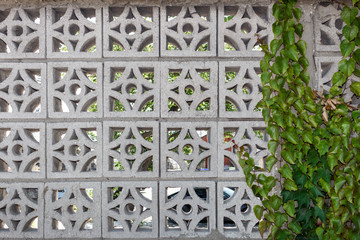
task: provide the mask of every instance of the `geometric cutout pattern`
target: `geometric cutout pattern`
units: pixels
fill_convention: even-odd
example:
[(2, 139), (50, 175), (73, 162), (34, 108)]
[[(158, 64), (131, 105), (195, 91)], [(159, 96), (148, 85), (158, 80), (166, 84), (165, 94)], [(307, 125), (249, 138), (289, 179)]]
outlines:
[(48, 68), (49, 75), (48, 79), (49, 85), (48, 92), (49, 96), (49, 116), (54, 118), (73, 117), (100, 117), (102, 114), (102, 68), (100, 63), (77, 62), (75, 63), (49, 63), (49, 70)]
[(103, 236), (111, 238), (156, 238), (158, 234), (158, 223), (157, 182), (132, 182), (104, 182), (102, 186), (102, 195), (104, 200), (103, 207)]
[(159, 117), (160, 111), (160, 87), (160, 63), (142, 62), (131, 63), (127, 62), (112, 62), (110, 63), (105, 63), (104, 74), (105, 84), (104, 88), (105, 98), (104, 102), (105, 108), (105, 116), (114, 117)]
[(159, 135), (159, 123), (147, 121), (145, 122), (125, 122), (113, 121), (113, 122), (104, 122), (104, 138), (107, 142), (104, 142), (103, 171), (103, 175), (106, 177), (118, 177), (122, 178), (135, 177), (157, 177), (159, 174)]
[(47, 7), (47, 50), (48, 58), (68, 58), (91, 57), (101, 57), (102, 51), (102, 35), (100, 34), (101, 30), (101, 8), (79, 8), (69, 4), (65, 7)]
[(68, 239), (77, 238), (95, 238), (101, 236), (101, 219), (100, 215), (101, 211), (100, 204), (100, 183), (88, 182), (59, 182), (55, 183), (47, 183), (45, 187), (46, 192), (45, 197), (45, 201), (46, 205), (45, 210), (45, 238), (64, 238)]
[(41, 58), (45, 57), (45, 8), (38, 9), (34, 8), (13, 8), (9, 10), (0, 11), (0, 58)]
[(162, 82), (161, 101), (162, 117), (173, 117), (186, 118), (193, 117), (197, 118), (210, 117), (217, 117), (217, 95), (218, 86), (217, 73), (217, 62), (171, 62), (166, 64), (162, 63)]
[(11, 184), (0, 182), (0, 239), (13, 238), (27, 238), (25, 239), (35, 238), (40, 239), (43, 235), (43, 220), (44, 212), (43, 183), (15, 183)]
[(163, 56), (202, 56), (200, 57), (209, 56), (216, 56), (216, 9), (214, 5), (210, 5), (208, 6), (163, 6), (161, 9), (161, 51)]
[(159, 19), (159, 7), (142, 7), (122, 6), (120, 7), (112, 6), (104, 8), (104, 57), (129, 57), (135, 54), (139, 56), (159, 56), (159, 27), (158, 23)]
[(217, 189), (218, 217), (218, 230), (226, 237), (232, 238), (251, 239), (255, 238), (260, 239), (261, 238), (260, 233), (258, 230), (258, 223), (259, 221), (256, 217), (253, 211), (254, 206), (261, 205), (261, 201), (255, 197), (252, 191), (245, 182), (218, 182)]
[(219, 122), (218, 127), (218, 149), (219, 158), (218, 165), (218, 176), (235, 177), (240, 178), (244, 177), (242, 169), (238, 161), (238, 156), (236, 150), (235, 144), (239, 146), (244, 146), (244, 148), (250, 155), (254, 159), (257, 166), (265, 168), (266, 159), (269, 154), (267, 147), (267, 142), (269, 141), (269, 137), (266, 131), (266, 126), (264, 122), (255, 122), (246, 121), (242, 122)]
[(9, 178), (36, 178), (45, 177), (45, 123), (1, 123), (0, 128), (0, 179)]
[(233, 6), (223, 5), (219, 6), (219, 15), (218, 20), (222, 27), (218, 29), (218, 50), (220, 56), (264, 56), (259, 45), (258, 38), (262, 43), (267, 44), (272, 40), (269, 38), (273, 36), (269, 16), (271, 16), (271, 7), (267, 6), (254, 6), (242, 4), (241, 5)]
[(160, 184), (160, 237), (178, 237), (182, 235), (193, 238), (206, 236), (213, 230), (215, 229), (215, 183), (210, 181), (192, 182), (187, 181), (181, 182), (172, 182), (162, 181)]
[(52, 123), (48, 125), (47, 163), (47, 171), (48, 177), (55, 178), (71, 177), (75, 178), (90, 177), (99, 177), (102, 173), (102, 163), (101, 159), (102, 155), (101, 151), (102, 147), (102, 133), (101, 124), (97, 123), (87, 123)]
[(219, 111), (220, 117), (239, 118), (262, 118), (261, 110), (256, 105), (262, 100), (262, 86), (260, 77), (258, 75), (261, 71), (259, 67), (259, 63), (255, 61), (232, 62), (221, 62), (219, 68)]
[(46, 117), (46, 69), (45, 64), (39, 63), (33, 63), (29, 64), (21, 63), (0, 63), (0, 118), (15, 118), (22, 117), (33, 118)]
[[(332, 85), (332, 77), (334, 73), (338, 71), (338, 64), (342, 57), (315, 57), (315, 59), (317, 70), (317, 88), (320, 92), (322, 87), (325, 94), (328, 94)], [(350, 90), (350, 85), (355, 81), (359, 82), (360, 78), (352, 75), (347, 81), (342, 92), (343, 96), (345, 102), (348, 102), (356, 108), (360, 103), (360, 99)]]
[(327, 52), (339, 52), (340, 50), (339, 46), (342, 39), (343, 38), (342, 33), (342, 29), (344, 25), (341, 18), (342, 5), (338, 3), (320, 2), (317, 7), (316, 11), (314, 25), (315, 23), (315, 42), (316, 50), (322, 52), (322, 51)]
[(216, 142), (216, 126), (215, 122), (202, 122), (204, 123), (188, 122), (177, 123), (171, 122), (164, 123), (161, 123), (161, 174), (162, 177), (197, 177), (202, 178), (213, 177), (217, 175)]

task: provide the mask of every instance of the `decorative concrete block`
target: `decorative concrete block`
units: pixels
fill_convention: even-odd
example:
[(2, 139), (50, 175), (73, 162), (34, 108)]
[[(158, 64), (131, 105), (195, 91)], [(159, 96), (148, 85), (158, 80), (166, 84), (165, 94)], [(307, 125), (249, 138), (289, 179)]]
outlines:
[(262, 119), (262, 112), (257, 108), (257, 104), (262, 100), (262, 92), (261, 90), (262, 86), (260, 77), (258, 76), (261, 72), (258, 61), (232, 61), (230, 62), (220, 62), (219, 67), (219, 111), (220, 117), (249, 119), (252, 118)]
[(104, 140), (103, 173), (104, 177), (119, 177), (123, 178), (136, 177), (155, 177), (159, 176), (159, 123), (154, 121), (138, 121), (128, 122), (115, 121), (111, 122), (104, 122)]
[(32, 58), (45, 58), (45, 8), (12, 8), (5, 10), (0, 10), (0, 58), (15, 58), (19, 59)]
[(54, 118), (62, 118), (93, 117), (102, 117), (102, 63), (78, 62), (52, 62), (48, 64), (48, 81), (49, 111), (49, 117)]
[(102, 174), (102, 130), (101, 123), (91, 122), (80, 122), (74, 123), (66, 122), (64, 123), (49, 123), (47, 126), (47, 132), (48, 136), (47, 143), (47, 176), (50, 178), (63, 178), (67, 177), (76, 178), (81, 178), (100, 177)]
[(105, 113), (103, 114), (107, 117), (159, 117), (160, 113), (160, 64), (156, 62), (106, 62), (104, 69), (104, 77), (105, 81), (104, 92), (105, 97), (104, 104)]
[(161, 18), (160, 22), (161, 26), (161, 56), (190, 56), (195, 57), (216, 56), (216, 8), (214, 5), (198, 6), (191, 6), (188, 5), (184, 6), (162, 6), (160, 14)]
[(201, 177), (199, 178), (217, 177), (217, 163), (216, 148), (217, 144), (216, 139), (217, 131), (216, 122), (163, 122), (161, 125), (161, 176), (164, 178), (174, 178), (179, 177), (184, 178)]
[(43, 238), (43, 222), (44, 212), (43, 183), (28, 182), (26, 183), (12, 183), (12, 184), (0, 182), (0, 239), (15, 238), (31, 239), (35, 238), (38, 239)]
[(79, 7), (69, 4), (61, 6), (47, 6), (47, 57), (50, 58), (99, 58), (102, 56), (102, 28), (101, 30), (102, 23), (101, 8), (85, 7)]
[(78, 238), (99, 238), (101, 235), (101, 197), (100, 192), (101, 184), (98, 182), (57, 182), (55, 183), (46, 183), (45, 188), (45, 225), (45, 238), (67, 239)]
[(236, 182), (233, 181), (229, 182), (218, 182), (217, 187), (217, 205), (218, 209), (217, 222), (218, 229), (220, 233), (224, 234), (224, 237), (242, 239), (262, 239), (258, 228), (259, 221), (256, 217), (253, 210), (254, 206), (261, 205), (261, 201), (255, 196), (245, 182)]
[(270, 16), (272, 17), (271, 6), (267, 5), (258, 6), (254, 5), (241, 4), (235, 5), (229, 5), (219, 4), (219, 13), (218, 20), (219, 24), (218, 33), (218, 46), (219, 56), (237, 56), (241, 57), (250, 56), (263, 56), (263, 52), (261, 50), (259, 40), (265, 44), (269, 44), (273, 37), (272, 28), (272, 22)]
[(149, 7), (145, 6), (141, 7), (129, 6), (108, 6), (104, 8), (104, 56), (107, 57), (136, 57), (159, 56), (159, 7)]
[(217, 117), (218, 105), (217, 95), (218, 96), (217, 62), (162, 62), (161, 65), (162, 72), (161, 73), (161, 117), (192, 118), (210, 118)]
[(102, 189), (103, 204), (102, 207), (102, 225), (103, 237), (108, 238), (132, 238), (136, 239), (143, 238), (157, 238), (158, 234), (158, 186), (157, 182), (149, 181), (146, 182), (142, 181), (140, 182), (132, 181), (130, 182), (103, 182)]
[(341, 14), (342, 6), (337, 3), (322, 2), (317, 5), (316, 13), (314, 14), (315, 18), (314, 24), (315, 26), (315, 46), (317, 51), (332, 52), (337, 51), (335, 52), (340, 52), (340, 43), (343, 37), (342, 34), (342, 29), (344, 25), (341, 18)]
[(239, 161), (235, 144), (239, 146), (244, 146), (245, 150), (249, 152), (251, 157), (255, 160), (255, 165), (265, 168), (266, 159), (270, 154), (267, 149), (267, 142), (269, 141), (269, 137), (266, 131), (266, 126), (264, 122), (260, 121), (243, 121), (239, 122), (218, 122), (218, 152), (219, 156), (218, 167), (218, 176), (243, 178), (244, 176)]
[(45, 123), (27, 123), (0, 123), (0, 179), (17, 178), (44, 178), (46, 170), (45, 165)]
[(46, 99), (46, 65), (41, 63), (0, 63), (0, 118), (25, 118), (29, 119), (36, 118), (44, 118), (46, 115), (47, 104)]
[(209, 181), (184, 181), (178, 182), (162, 181), (160, 184), (160, 226), (160, 237), (178, 237), (181, 235), (187, 238), (193, 238), (206, 236), (214, 230), (216, 225), (215, 221), (216, 211), (214, 211), (215, 207), (215, 182)]
[[(323, 91), (321, 90), (322, 88), (325, 94), (329, 93), (332, 85), (332, 78), (334, 74), (338, 71), (338, 64), (342, 58), (340, 57), (315, 57), (316, 66), (317, 70), (317, 78), (316, 80), (317, 86), (316, 86), (319, 91)], [(343, 91), (343, 95), (345, 102), (349, 102), (352, 105), (356, 107), (360, 104), (360, 100), (350, 89), (350, 85), (355, 81), (359, 82), (360, 78), (353, 75), (349, 77), (346, 83)]]

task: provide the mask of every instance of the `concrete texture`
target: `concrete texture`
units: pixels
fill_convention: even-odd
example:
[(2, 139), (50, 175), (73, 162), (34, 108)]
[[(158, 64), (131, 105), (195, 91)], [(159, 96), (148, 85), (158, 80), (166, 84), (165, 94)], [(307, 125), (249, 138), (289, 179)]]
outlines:
[[(268, 44), (272, 39), (271, 25), (274, 20), (271, 16), (272, 1), (268, 0), (175, 0), (64, 0), (60, 1), (48, 0), (0, 0), (0, 239), (137, 239), (146, 238), (151, 240), (170, 239), (260, 239), (252, 208), (259, 203), (246, 185), (234, 144), (244, 145), (259, 166), (264, 166), (268, 154), (266, 127), (256, 106), (261, 99), (261, 86), (259, 62), (263, 54), (257, 46), (258, 37)], [(304, 36), (308, 46), (310, 85), (328, 91), (331, 86), (331, 79), (341, 55), (338, 47), (341, 37), (340, 5), (310, 0), (303, 0), (298, 4), (303, 11)], [(347, 96), (355, 105), (360, 103), (349, 91)]]

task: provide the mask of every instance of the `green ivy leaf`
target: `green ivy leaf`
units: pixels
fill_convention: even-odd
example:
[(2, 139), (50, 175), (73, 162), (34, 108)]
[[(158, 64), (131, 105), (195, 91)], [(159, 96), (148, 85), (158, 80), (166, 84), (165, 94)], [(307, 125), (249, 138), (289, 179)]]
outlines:
[(321, 227), (317, 227), (315, 231), (317, 236), (318, 236), (319, 240), (323, 240), (323, 235), (324, 229)]
[(334, 167), (338, 165), (338, 160), (336, 156), (332, 154), (329, 154), (327, 158), (327, 162), (329, 166), (331, 171), (335, 168)]
[(274, 165), (277, 161), (277, 159), (272, 155), (270, 156), (266, 159), (266, 169), (270, 172), (272, 169)]
[(347, 57), (351, 54), (355, 47), (355, 42), (350, 42), (346, 39), (345, 39), (341, 41), (340, 46), (341, 52), (343, 56), (343, 57)]
[(293, 175), (292, 177), (292, 170), (289, 166), (288, 164), (284, 164), (284, 166), (282, 166), (279, 170), (280, 174), (281, 172), (282, 177), (284, 177), (286, 179), (292, 179)]
[(298, 190), (297, 186), (294, 181), (287, 179), (285, 179), (283, 186), (286, 190), (291, 191), (296, 191)]
[(273, 22), (272, 28), (274, 35), (275, 39), (276, 38), (281, 35), (281, 34), (283, 30), (283, 26), (282, 22), (278, 22), (278, 21), (274, 23)]
[(333, 86), (341, 86), (346, 82), (346, 78), (342, 72), (337, 72), (333, 75), (332, 79), (333, 83)]
[(295, 42), (295, 29), (289, 29), (289, 30), (285, 32), (284, 31), (282, 36), (284, 40), (284, 44), (286, 44), (288, 46), (293, 45)]
[(289, 223), (288, 224), (288, 228), (296, 234), (300, 234), (302, 231), (301, 225), (299, 223), (295, 222), (291, 222)]
[(295, 216), (295, 202), (292, 200), (291, 200), (283, 205), (285, 206), (283, 207), (286, 212), (289, 216), (294, 218)]
[(299, 137), (294, 127), (290, 127), (288, 128), (284, 131), (281, 133), (281, 137), (287, 140), (293, 144), (295, 144), (295, 145), (299, 143)]
[(317, 145), (319, 152), (320, 156), (321, 156), (328, 152), (330, 146), (328, 141), (324, 140), (321, 140), (318, 146)]
[(278, 211), (280, 207), (282, 204), (282, 199), (278, 196), (276, 195), (272, 195), (269, 199), (270, 203), (272, 207), (275, 211)]
[(357, 64), (360, 64), (360, 49), (359, 48), (354, 51), (356, 52), (354, 52), (352, 57), (353, 57)]
[(291, 45), (287, 50), (286, 53), (289, 58), (295, 61), (298, 61), (299, 55), (299, 53), (296, 46), (295, 45)]
[(284, 159), (284, 160), (291, 164), (295, 164), (295, 156), (293, 151), (283, 150), (281, 151), (281, 155)]
[(262, 219), (264, 208), (262, 206), (256, 205), (254, 208), (254, 212), (257, 219), (260, 220)]
[(282, 41), (278, 39), (273, 39), (270, 44), (270, 48), (271, 52), (275, 55), (279, 49), (282, 43)]
[(344, 22), (348, 25), (352, 25), (350, 24), (355, 20), (356, 16), (358, 13), (358, 9), (356, 7), (352, 8), (345, 6), (342, 11), (341, 13), (341, 17)]
[(301, 54), (301, 55), (305, 56), (306, 52), (307, 46), (306, 42), (303, 40), (299, 40), (296, 44), (297, 47)]
[(344, 73), (346, 77), (348, 77), (352, 74), (355, 69), (355, 63), (354, 58), (353, 60), (352, 58), (348, 60), (344, 59), (340, 61), (338, 67), (339, 65), (339, 70)]
[(304, 142), (308, 142), (308, 143), (312, 144), (313, 140), (312, 131), (304, 131), (302, 135), (302, 137), (304, 141)]
[(302, 13), (301, 9), (297, 8), (295, 8), (294, 10), (293, 8), (293, 13), (296, 19), (299, 21), (302, 15)]
[(269, 151), (271, 154), (275, 155), (277, 148), (278, 148), (279, 142), (275, 140), (270, 140), (268, 143), (268, 147)]
[(279, 132), (279, 126), (271, 124), (272, 125), (268, 125), (268, 127), (266, 129), (267, 133), (269, 133), (270, 137), (274, 140), (278, 140), (279, 138), (280, 133)]
[(295, 32), (301, 39), (303, 32), (303, 25), (300, 23), (299, 23), (294, 26), (295, 30)]
[(336, 178), (335, 183), (335, 188), (334, 188), (336, 193), (338, 193), (339, 190), (343, 185), (346, 181), (346, 179), (342, 176), (340, 176)]
[(269, 176), (268, 178), (267, 176), (267, 179), (263, 186), (264, 190), (267, 192), (271, 191), (274, 186), (276, 185), (276, 181), (274, 177), (273, 176)]
[(308, 67), (309, 66), (309, 62), (307, 58), (303, 56), (299, 58), (299, 62), (304, 69)]
[(264, 232), (266, 231), (267, 227), (267, 222), (266, 220), (262, 220), (261, 222), (260, 220), (259, 227), (260, 228), (258, 228), (262, 238), (263, 238)]
[(270, 77), (271, 79), (272, 73), (270, 72), (263, 72), (261, 75), (261, 81), (262, 85), (265, 85), (270, 82)]
[(283, 6), (279, 4), (274, 4), (272, 9), (273, 11), (273, 16), (274, 16), (276, 20), (280, 20), (280, 15), (282, 14), (283, 10)]
[(357, 81), (353, 82), (350, 86), (351, 91), (358, 96), (360, 96), (360, 82), (355, 82)]
[[(359, 29), (356, 25), (352, 26), (347, 25), (343, 27), (342, 31), (343, 35), (348, 41), (352, 41), (357, 36)], [(355, 45), (355, 42), (354, 43)]]
[(317, 206), (315, 206), (314, 209), (314, 217), (316, 218), (318, 217), (322, 222), (326, 222), (326, 215), (325, 211), (321, 209)]
[(275, 219), (275, 224), (276, 226), (280, 227), (284, 224), (283, 223), (287, 221), (287, 215), (279, 212), (274, 213), (276, 214)]
[(321, 187), (329, 194), (330, 194), (331, 188), (330, 184), (323, 179), (321, 178), (320, 177), (319, 182)]

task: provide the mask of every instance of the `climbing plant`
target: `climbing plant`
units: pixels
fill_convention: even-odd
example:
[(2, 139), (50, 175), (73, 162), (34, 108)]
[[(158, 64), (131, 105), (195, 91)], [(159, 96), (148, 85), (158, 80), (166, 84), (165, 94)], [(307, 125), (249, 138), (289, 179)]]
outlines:
[[(354, 75), (360, 77), (360, 19), (359, 14), (360, 0), (353, 0), (352, 7), (344, 6), (341, 15), (344, 25), (342, 32), (344, 38), (341, 42), (340, 47), (343, 58), (339, 63), (338, 70), (333, 76), (330, 92), (317, 91), (309, 87), (310, 76), (307, 70), (309, 63), (306, 54), (307, 43), (301, 39), (304, 27), (300, 22), (302, 11), (295, 6), (296, 0), (279, 0), (273, 6), (273, 15), (275, 19), (272, 28), (275, 37), (269, 45), (262, 44), (262, 51), (266, 54), (260, 63), (263, 99), (261, 103), (262, 113), (267, 126), (266, 132), (272, 137), (268, 144), (270, 155), (267, 159), (265, 168), (258, 167), (243, 147), (238, 147), (239, 161), (245, 175), (246, 181), (256, 196), (262, 200), (262, 206), (254, 206), (254, 212), (259, 221), (259, 229), (262, 236), (266, 233), (269, 239), (352, 239), (360, 239), (360, 111), (349, 102), (345, 102), (343, 98), (344, 91), (349, 88), (355, 95), (360, 96), (360, 82), (351, 82), (350, 78)], [(279, 171), (279, 178), (270, 175), (274, 171)]]

